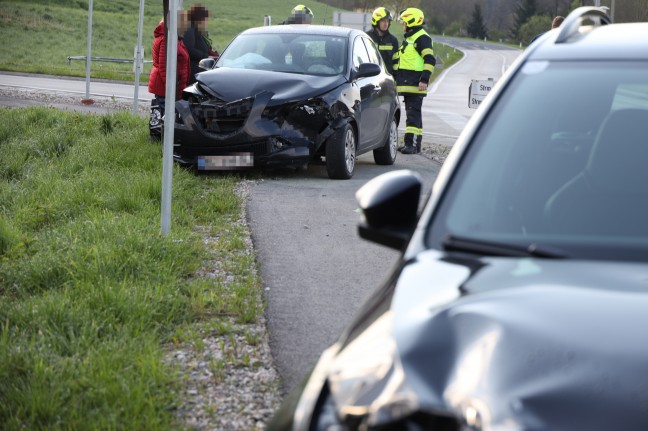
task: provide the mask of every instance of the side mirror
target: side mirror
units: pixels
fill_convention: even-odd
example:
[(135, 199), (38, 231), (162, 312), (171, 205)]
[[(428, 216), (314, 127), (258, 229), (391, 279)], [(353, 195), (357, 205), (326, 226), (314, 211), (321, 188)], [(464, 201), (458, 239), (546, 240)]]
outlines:
[(400, 250), (404, 248), (415, 229), (418, 217), (418, 209), (422, 184), (422, 180), (418, 173), (408, 170), (399, 170), (383, 174), (369, 181), (356, 192), (356, 198), (364, 217), (357, 227), (360, 237), (376, 243)]
[(353, 80), (367, 77), (376, 76), (380, 74), (382, 70), (381, 66), (373, 63), (363, 63), (359, 65), (358, 69), (352, 72), (352, 78)]
[(204, 70), (209, 70), (213, 69), (217, 61), (213, 58), (209, 57), (207, 58), (201, 59), (199, 63), (199, 67)]

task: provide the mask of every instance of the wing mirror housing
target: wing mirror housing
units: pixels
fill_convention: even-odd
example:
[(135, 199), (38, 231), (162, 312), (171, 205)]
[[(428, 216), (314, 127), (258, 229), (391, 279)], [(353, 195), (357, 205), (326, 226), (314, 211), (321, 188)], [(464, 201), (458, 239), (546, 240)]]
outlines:
[(368, 77), (376, 76), (380, 74), (382, 70), (381, 66), (373, 63), (363, 63), (359, 65), (358, 69), (353, 71), (352, 76), (352, 80)]
[(410, 170), (398, 170), (383, 174), (369, 181), (356, 192), (356, 197), (363, 215), (362, 219), (358, 225), (358, 234), (362, 238), (391, 248), (403, 250), (416, 227), (418, 216), (418, 210), (422, 186), (422, 180), (419, 174)]
[(209, 70), (213, 69), (217, 61), (213, 58), (209, 57), (207, 58), (201, 59), (199, 63), (199, 67), (204, 70)]

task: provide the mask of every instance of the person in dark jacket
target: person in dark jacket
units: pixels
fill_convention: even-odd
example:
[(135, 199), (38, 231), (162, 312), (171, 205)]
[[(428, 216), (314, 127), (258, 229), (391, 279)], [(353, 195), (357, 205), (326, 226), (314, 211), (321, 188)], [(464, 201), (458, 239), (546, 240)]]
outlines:
[(382, 58), (388, 72), (393, 75), (393, 68), (394, 56), (398, 50), (399, 46), (399, 43), (396, 37), (389, 32), (392, 19), (391, 13), (383, 7), (379, 7), (372, 12), (372, 29), (366, 32), (377, 45)]
[(218, 59), (218, 53), (213, 49), (207, 28), (209, 13), (206, 7), (199, 5), (194, 5), (188, 10), (189, 27), (183, 35), (183, 39), (190, 56), (191, 73), (189, 79), (189, 84), (196, 82), (195, 75), (202, 71), (199, 66), (200, 60), (210, 57)]
[(401, 13), (400, 17), (403, 23), (404, 37), (401, 47), (395, 55), (394, 69), (398, 93), (404, 97), (406, 116), (406, 127), (403, 146), (398, 150), (404, 154), (415, 154), (421, 152), (423, 129), (421, 112), (423, 100), (427, 93), (429, 81), (435, 65), (436, 61), (432, 47), (432, 40), (423, 27), (424, 17), (423, 12), (416, 8), (407, 8)]
[[(149, 124), (151, 141), (157, 141), (161, 140), (162, 132), (162, 118), (164, 114), (166, 94), (166, 77), (167, 73), (166, 64), (166, 51), (165, 28), (164, 19), (157, 26), (154, 31), (154, 39), (152, 47), (152, 67), (149, 78), (148, 91), (155, 96), (151, 103), (151, 112)], [(183, 89), (187, 86), (190, 72), (189, 57), (188, 51), (184, 44), (181, 36), (178, 36), (177, 55), (176, 86), (177, 93), (175, 98), (180, 100)], [(181, 17), (178, 29), (180, 33), (187, 26)]]

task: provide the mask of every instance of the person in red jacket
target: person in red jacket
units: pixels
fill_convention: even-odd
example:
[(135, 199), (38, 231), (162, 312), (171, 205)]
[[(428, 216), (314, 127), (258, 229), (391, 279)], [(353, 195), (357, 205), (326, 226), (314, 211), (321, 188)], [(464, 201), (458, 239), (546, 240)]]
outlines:
[[(166, 47), (164, 19), (157, 26), (154, 31), (154, 41), (152, 47), (152, 58), (153, 64), (149, 78), (148, 89), (155, 97), (151, 103), (151, 112), (149, 124), (150, 134), (152, 142), (161, 140), (162, 134), (162, 119), (164, 115), (166, 86)], [(189, 53), (180, 36), (178, 37), (177, 60), (176, 83), (176, 100), (181, 98), (182, 91), (188, 84), (190, 69)], [(178, 31), (181, 36), (186, 26), (186, 14), (181, 13), (178, 22)]]

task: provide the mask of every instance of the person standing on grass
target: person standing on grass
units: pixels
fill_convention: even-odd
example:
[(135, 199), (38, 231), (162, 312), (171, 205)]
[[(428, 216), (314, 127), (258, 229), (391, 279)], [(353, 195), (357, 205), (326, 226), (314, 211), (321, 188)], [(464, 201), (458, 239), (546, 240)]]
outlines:
[(422, 121), (422, 108), (423, 98), (427, 95), (428, 84), (436, 63), (432, 47), (432, 40), (423, 27), (424, 19), (423, 11), (416, 8), (407, 8), (399, 16), (403, 24), (404, 38), (401, 47), (395, 55), (394, 69), (397, 85), (398, 94), (404, 97), (406, 116), (406, 127), (404, 139), (404, 146), (398, 149), (403, 154), (415, 154), (421, 152), (423, 128)]
[[(150, 137), (152, 142), (161, 140), (162, 134), (162, 119), (164, 115), (166, 90), (166, 77), (167, 73), (166, 64), (166, 50), (165, 27), (164, 19), (157, 26), (154, 31), (154, 39), (152, 47), (152, 59), (153, 63), (149, 78), (148, 91), (155, 96), (151, 103), (151, 111), (149, 123)], [(182, 37), (178, 35), (177, 56), (176, 87), (177, 92), (176, 99), (180, 99), (183, 89), (187, 86), (190, 72), (189, 59), (189, 54), (187, 49), (183, 42)], [(186, 21), (186, 14), (180, 13), (178, 32), (181, 34), (187, 26)]]
[(379, 7), (372, 12), (372, 29), (366, 32), (377, 45), (382, 58), (388, 72), (393, 75), (393, 68), (394, 56), (398, 50), (399, 46), (397, 38), (389, 32), (392, 19), (391, 13), (383, 7)]
[(189, 84), (193, 84), (196, 80), (195, 75), (202, 71), (199, 66), (200, 60), (210, 57), (218, 59), (219, 55), (212, 47), (212, 42), (209, 37), (208, 26), (208, 22), (209, 12), (207, 8), (198, 4), (191, 7), (188, 12), (189, 26), (184, 35), (183, 39), (190, 56), (191, 73), (189, 79)]

